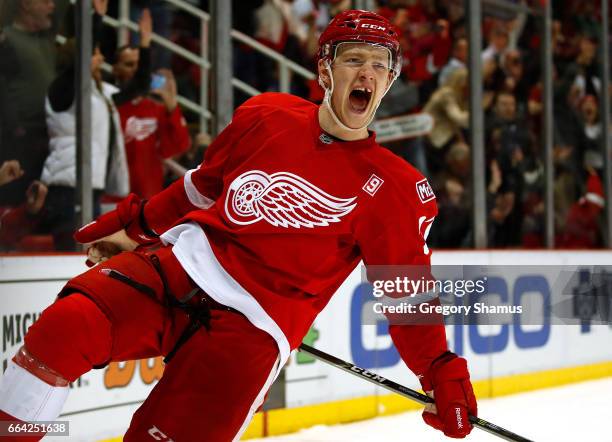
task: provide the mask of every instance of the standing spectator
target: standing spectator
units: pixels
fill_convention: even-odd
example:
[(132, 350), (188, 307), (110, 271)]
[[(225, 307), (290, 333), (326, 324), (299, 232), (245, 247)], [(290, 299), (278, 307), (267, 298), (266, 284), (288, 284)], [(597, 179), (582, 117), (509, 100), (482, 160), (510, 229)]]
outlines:
[(497, 95), (493, 110), (493, 115), (489, 118), (487, 142), (489, 149), (489, 157), (495, 160), (502, 176), (501, 185), (498, 195), (495, 200), (494, 219), (498, 227), (495, 231), (495, 236), (492, 243), (499, 247), (517, 245), (521, 242), (522, 215), (520, 202), (522, 201), (523, 175), (525, 152), (530, 152), (531, 144), (530, 136), (525, 124), (518, 117), (516, 99), (512, 93), (502, 92)]
[(55, 6), (54, 0), (19, 0), (16, 4), (16, 13), (11, 24), (0, 32), (0, 160), (17, 159), (25, 172), (21, 178), (2, 188), (0, 192), (0, 203), (14, 205), (23, 202), (26, 190), (31, 181), (39, 177), (43, 163), (48, 153), (48, 139), (45, 121), (44, 102), (48, 87), (55, 76), (56, 62), (54, 18)]
[(162, 103), (147, 97), (140, 97), (122, 104), (118, 108), (121, 119), (121, 125), (124, 132), (130, 177), (130, 190), (143, 198), (149, 198), (163, 189), (163, 159), (171, 157), (182, 153), (190, 147), (190, 137), (186, 122), (177, 103), (176, 83), (170, 70), (162, 69), (156, 74), (165, 79), (163, 86), (152, 91), (157, 97), (161, 98)]
[(467, 60), (469, 47), (467, 39), (463, 38), (460, 38), (454, 42), (452, 50), (452, 56), (447, 63), (442, 69), (438, 78), (438, 83), (440, 87), (446, 83), (453, 72), (459, 68), (465, 68)]
[(523, 113), (525, 113), (528, 99), (529, 91), (528, 85), (526, 80), (523, 62), (521, 54), (519, 50), (508, 50), (501, 59), (501, 68), (505, 77), (504, 80), (504, 90), (512, 93), (515, 97), (519, 106), (519, 110)]
[(596, 60), (596, 52), (597, 46), (594, 39), (584, 36), (580, 36), (578, 46), (578, 53), (573, 62), (568, 64), (560, 75), (560, 79), (555, 88), (554, 116), (557, 129), (563, 143), (575, 146), (580, 143), (581, 131), (580, 122), (577, 117), (581, 100), (587, 95), (598, 96), (601, 91), (601, 81), (598, 75), (598, 68)]
[[(581, 133), (579, 149), (583, 159), (589, 158), (592, 167), (597, 168), (603, 166), (603, 157), (601, 151), (603, 133), (601, 121), (599, 114), (598, 102), (596, 97), (592, 95), (586, 95), (581, 101), (579, 108), (579, 119), (581, 127)], [(597, 163), (597, 167), (594, 163), (593, 162)]]
[[(146, 90), (138, 91), (136, 97), (117, 104), (121, 120), (121, 126), (125, 139), (125, 147), (129, 170), (131, 191), (141, 197), (147, 199), (162, 190), (164, 180), (163, 159), (182, 153), (190, 147), (190, 140), (186, 122), (177, 103), (176, 83), (171, 71), (165, 69), (159, 71), (154, 78), (160, 84), (153, 84), (157, 88), (152, 91), (161, 103), (146, 95)], [(141, 37), (141, 48), (125, 47), (118, 49), (113, 67), (113, 72), (117, 83), (124, 92), (137, 88), (133, 83), (141, 83), (141, 79), (147, 80), (150, 76), (149, 48), (150, 34), (146, 30)]]
[[(432, 130), (428, 136), (428, 140), (435, 150), (441, 149), (444, 151), (455, 141), (463, 140), (462, 129), (466, 129), (469, 124), (468, 97), (468, 76), (467, 69), (463, 68), (459, 68), (450, 75), (447, 83), (433, 93), (423, 110), (431, 115), (434, 121), (434, 125)], [(435, 169), (441, 167), (440, 160), (440, 155), (431, 155), (430, 165)]]
[(573, 84), (577, 89), (577, 100), (589, 94), (598, 96), (601, 91), (601, 80), (599, 77), (599, 69), (597, 61), (597, 41), (594, 37), (583, 35), (579, 41), (579, 52), (574, 62), (567, 67), (564, 77), (567, 82), (573, 80)]
[[(47, 196), (45, 225), (54, 236), (55, 247), (60, 250), (73, 250), (75, 245), (72, 235), (75, 229), (76, 144), (75, 93), (74, 75), (75, 67), (73, 59), (68, 68), (54, 80), (50, 87), (46, 104), (47, 122), (50, 138), (49, 155), (44, 164), (41, 180), (50, 188)], [(100, 200), (105, 192), (119, 197), (129, 194), (129, 179), (124, 145), (119, 116), (113, 101), (114, 97), (119, 91), (116, 87), (101, 80), (101, 67), (104, 59), (97, 45), (91, 59), (92, 73), (91, 117), (92, 135), (91, 141), (92, 157), (92, 183), (94, 202), (94, 217), (101, 213)], [(106, 11), (107, 0), (94, 0), (95, 13), (94, 18), (95, 41), (96, 43), (103, 15)]]
[(430, 232), (429, 241), (432, 247), (449, 248), (465, 247), (469, 239), (471, 223), (470, 161), (470, 147), (462, 141), (457, 141), (450, 148), (445, 157), (445, 169), (436, 176), (433, 182), (434, 191), (438, 204), (439, 216), (452, 221), (434, 224)]
[(509, 37), (508, 33), (504, 28), (500, 26), (495, 26), (491, 31), (489, 35), (488, 41), (488, 45), (482, 53), (481, 56), (483, 62), (490, 60), (499, 59), (504, 53), (507, 49), (509, 44)]
[(507, 154), (519, 149), (524, 153), (530, 145), (530, 135), (525, 123), (519, 117), (516, 98), (512, 93), (503, 91), (498, 94), (495, 100), (491, 115), (489, 116), (487, 124), (487, 139), (490, 140), (494, 132), (499, 132), (498, 140), (500, 148), (498, 153), (502, 153)]

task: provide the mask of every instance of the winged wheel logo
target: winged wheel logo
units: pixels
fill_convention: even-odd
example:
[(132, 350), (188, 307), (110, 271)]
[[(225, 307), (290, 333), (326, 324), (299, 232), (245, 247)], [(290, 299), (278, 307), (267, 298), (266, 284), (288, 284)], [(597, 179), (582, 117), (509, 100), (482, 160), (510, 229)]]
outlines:
[(233, 180), (229, 188), (225, 201), (225, 210), (228, 217), (232, 222), (241, 225), (247, 225), (263, 221), (277, 227), (312, 228), (322, 226), (328, 226), (339, 221), (356, 207), (355, 198), (339, 198), (331, 195), (297, 175), (287, 172), (279, 172), (270, 174), (257, 170), (253, 170), (244, 173)]

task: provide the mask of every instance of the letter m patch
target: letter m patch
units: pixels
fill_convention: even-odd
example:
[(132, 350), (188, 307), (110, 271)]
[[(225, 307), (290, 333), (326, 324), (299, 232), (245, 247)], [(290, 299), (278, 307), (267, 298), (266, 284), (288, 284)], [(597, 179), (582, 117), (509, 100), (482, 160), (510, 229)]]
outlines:
[(416, 190), (419, 198), (423, 204), (431, 200), (435, 199), (435, 195), (430, 185), (427, 180), (428, 179), (424, 179), (416, 183)]

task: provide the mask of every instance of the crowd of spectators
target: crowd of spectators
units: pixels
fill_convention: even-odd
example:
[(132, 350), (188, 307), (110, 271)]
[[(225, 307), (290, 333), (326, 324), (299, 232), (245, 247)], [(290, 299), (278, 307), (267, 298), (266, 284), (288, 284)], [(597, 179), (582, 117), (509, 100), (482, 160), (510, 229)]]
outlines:
[[(198, 102), (201, 87), (199, 67), (158, 46), (149, 48), (151, 30), (198, 54), (202, 41), (199, 20), (164, 1), (131, 0), (131, 18), (140, 24), (140, 33), (131, 33), (131, 45), (117, 48), (116, 35), (109, 27), (99, 31), (92, 66), (99, 66), (105, 57), (113, 63), (112, 79), (94, 78), (94, 93), (102, 100), (98, 117), (106, 122), (106, 141), (101, 153), (106, 160), (95, 196), (98, 203), (109, 193), (120, 198), (126, 190), (108, 188), (111, 163), (124, 156), (129, 166), (129, 187), (147, 199), (170, 180), (162, 158), (176, 157), (187, 167), (197, 166), (210, 139), (207, 134), (191, 130), (191, 140), (176, 99), (177, 93)], [(428, 237), (432, 248), (470, 247), (473, 241), (471, 224), (472, 200), (467, 22), (462, 0), (378, 0), (376, 10), (400, 28), (404, 61), (401, 75), (381, 104), (379, 118), (427, 112), (433, 119), (433, 129), (426, 135), (393, 141), (386, 146), (420, 169), (428, 178), (436, 194), (440, 213)], [(59, 83), (64, 89), (71, 79), (69, 50), (55, 46), (55, 35), (62, 30), (59, 19), (69, 7), (67, 0), (18, 0), (13, 11), (0, 11), (0, 58), (11, 61), (0, 66), (0, 165), (0, 204), (1, 208), (0, 248), (28, 247), (16, 241), (29, 232), (53, 234), (53, 247), (67, 249), (75, 245), (57, 238), (57, 227), (48, 222), (54, 205), (43, 202), (57, 193), (57, 185), (45, 172), (59, 144), (67, 143), (74, 152), (74, 140), (68, 142), (54, 131), (53, 115), (66, 112), (74, 127), (73, 95), (53, 94)], [(486, 167), (478, 172), (486, 176), (487, 212), (489, 247), (539, 248), (544, 246), (544, 173), (542, 144), (541, 18), (522, 13), (512, 13), (486, 5), (483, 16), (481, 53), (484, 94)], [(603, 92), (598, 59), (600, 15), (599, 2), (559, 0), (553, 1), (554, 107), (554, 174), (555, 238), (557, 247), (602, 247), (603, 170), (602, 137), (610, 131), (602, 126), (598, 110)], [(351, 0), (233, 0), (233, 27), (315, 72), (318, 36), (332, 16), (351, 7)], [(235, 43), (233, 57), (235, 76), (263, 92), (279, 90), (277, 63), (246, 45)], [(316, 82), (292, 75), (291, 92), (318, 103), (324, 94)], [(96, 12), (117, 16), (117, 1), (94, 0)], [(74, 201), (74, 191), (61, 195), (63, 214)], [(207, 0), (188, 0), (193, 5), (207, 11)], [(236, 90), (235, 105), (249, 98)], [(149, 84), (152, 71), (157, 73), (158, 84)], [(539, 8), (539, 1), (523, 0), (524, 4)], [(74, 180), (59, 185), (74, 188)], [(187, 113), (186, 117), (195, 124), (196, 117)], [(74, 207), (68, 216), (74, 221)]]
[[(2, 99), (1, 127), (2, 191), (0, 198), (0, 245), (3, 249), (75, 251), (76, 245), (72, 236), (78, 225), (80, 206), (76, 200), (77, 169), (76, 158), (76, 92), (75, 77), (76, 65), (75, 42), (69, 25), (62, 34), (68, 39), (61, 45), (56, 47), (54, 25), (56, 6), (54, 0), (18, 0), (13, 20), (0, 35), (0, 58), (11, 61), (10, 65), (3, 64), (0, 92)], [(101, 215), (105, 201), (112, 203), (126, 196), (131, 190), (146, 199), (162, 189), (164, 182), (163, 159), (184, 153), (190, 146), (190, 135), (177, 100), (176, 84), (172, 72), (167, 69), (159, 69), (152, 75), (150, 48), (153, 24), (149, 8), (142, 9), (139, 18), (138, 46), (121, 46), (112, 55), (113, 63), (112, 75), (105, 76), (102, 69), (105, 59), (102, 49), (102, 19), (108, 8), (108, 0), (93, 0), (93, 53), (91, 57), (91, 181), (94, 217)], [(46, 66), (42, 71), (30, 71), (30, 64)], [(11, 102), (16, 103), (17, 112), (11, 108)], [(67, 24), (74, 23), (69, 17)]]
[[(429, 241), (433, 247), (445, 248), (468, 247), (472, 246), (471, 211), (472, 200), (469, 119), (468, 54), (467, 25), (463, 0), (378, 0), (377, 11), (391, 20), (401, 31), (404, 64), (401, 75), (381, 105), (377, 116), (385, 117), (424, 112), (431, 114), (435, 124), (429, 135), (390, 142), (386, 146), (413, 164), (428, 177), (437, 195), (440, 214), (430, 233)], [(544, 174), (542, 142), (542, 20), (538, 17), (485, 5), (482, 26), (483, 107), (485, 114), (486, 169), (486, 187), (489, 247), (519, 247), (538, 248), (544, 246)], [(555, 0), (553, 4), (553, 31), (554, 75), (555, 242), (557, 247), (602, 247), (602, 138), (604, 133), (598, 112), (602, 92), (598, 59), (598, 38), (601, 22), (599, 3), (576, 0)], [(247, 2), (233, 1), (233, 26), (309, 69), (315, 70), (318, 35), (332, 16), (352, 6), (349, 0), (258, 0)], [(236, 44), (234, 48), (234, 72), (237, 77), (261, 91), (276, 91), (279, 87), (278, 68), (272, 60), (244, 45)], [(175, 57), (175, 67), (184, 91), (195, 98), (200, 75)], [(319, 103), (323, 92), (315, 82), (293, 75), (291, 92)], [(197, 23), (192, 22), (190, 26), (181, 26), (179, 41), (192, 49), (198, 47)], [(581, 207), (595, 230), (579, 235), (575, 206)], [(522, 4), (539, 9), (540, 2), (524, 0)], [(177, 23), (188, 24), (190, 19), (178, 13)], [(236, 92), (236, 106), (249, 97)], [(192, 0), (198, 6), (207, 10), (209, 2)]]
[[(433, 130), (424, 137), (395, 141), (388, 146), (420, 169), (429, 179), (437, 195), (440, 213), (428, 239), (432, 247), (445, 248), (470, 247), (473, 242), (471, 224), (472, 203), (470, 146), (467, 24), (462, 0), (387, 0), (377, 2), (378, 11), (400, 27), (404, 57), (402, 75), (381, 106), (382, 116), (427, 112), (434, 118)], [(482, 106), (485, 113), (486, 170), (475, 172), (485, 174), (489, 247), (521, 247), (536, 248), (544, 246), (544, 174), (542, 140), (542, 21), (539, 17), (486, 6), (482, 25), (483, 40), (481, 53), (484, 87)], [(592, 248), (603, 246), (602, 229), (602, 138), (606, 132), (602, 126), (598, 112), (602, 92), (598, 56), (598, 38), (601, 24), (600, 3), (575, 0), (553, 1), (554, 105), (554, 212), (556, 246)], [(252, 19), (251, 35), (305, 66), (312, 68), (315, 62), (314, 43), (329, 17), (352, 6), (349, 1), (265, 0), (251, 6), (253, 11), (242, 11)], [(275, 70), (268, 68), (263, 75), (257, 68), (263, 62), (253, 54), (251, 60), (240, 53), (237, 63), (249, 63), (250, 68), (235, 71), (247, 82), (264, 90), (275, 90), (278, 86)], [(303, 84), (298, 78), (293, 91), (314, 101), (321, 100), (320, 91), (314, 82)], [(522, 1), (524, 5), (539, 8), (540, 2)], [(239, 46), (236, 51), (249, 51)]]

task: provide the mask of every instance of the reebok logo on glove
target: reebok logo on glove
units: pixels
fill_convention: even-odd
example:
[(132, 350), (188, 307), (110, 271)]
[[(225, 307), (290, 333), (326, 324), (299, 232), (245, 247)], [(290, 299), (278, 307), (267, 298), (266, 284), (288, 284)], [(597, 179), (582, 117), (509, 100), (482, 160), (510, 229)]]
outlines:
[(435, 412), (427, 406), (423, 413), (423, 419), (429, 425), (443, 432), (446, 436), (454, 438), (463, 438), (471, 432), (472, 426), (469, 420), (470, 415), (477, 416), (477, 405), (471, 384), (466, 360), (450, 352), (446, 352), (435, 360), (421, 381), (424, 391), (429, 392), (433, 389), (433, 394), (428, 394), (435, 399)]
[(463, 429), (463, 423), (461, 415), (461, 410), (458, 406), (457, 408), (456, 406), (455, 411), (457, 419), (457, 428), (461, 429), (462, 427)]

